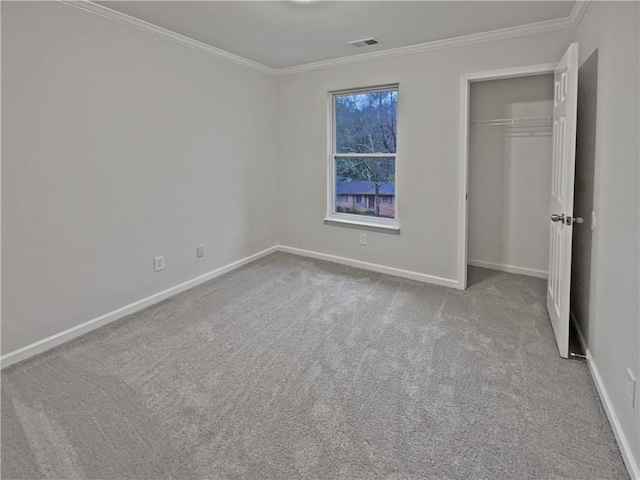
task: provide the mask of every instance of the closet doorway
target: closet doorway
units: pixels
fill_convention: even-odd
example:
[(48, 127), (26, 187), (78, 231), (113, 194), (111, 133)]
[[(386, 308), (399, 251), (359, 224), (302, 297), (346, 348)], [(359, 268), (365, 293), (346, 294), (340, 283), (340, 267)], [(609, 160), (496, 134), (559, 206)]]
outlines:
[(549, 214), (549, 193), (552, 187), (551, 180), (553, 125), (553, 74), (547, 74), (473, 82), (470, 87), (468, 175), (468, 217), (467, 238), (468, 246), (467, 265), (544, 278), (548, 278), (550, 229)]
[(548, 64), (461, 75), (461, 109), (459, 187), (458, 289), (467, 289), (467, 264), (547, 278), (547, 308), (560, 355), (567, 359), (569, 344), (569, 313), (572, 231), (576, 220), (573, 213), (577, 103), (578, 43), (573, 43), (557, 64)]

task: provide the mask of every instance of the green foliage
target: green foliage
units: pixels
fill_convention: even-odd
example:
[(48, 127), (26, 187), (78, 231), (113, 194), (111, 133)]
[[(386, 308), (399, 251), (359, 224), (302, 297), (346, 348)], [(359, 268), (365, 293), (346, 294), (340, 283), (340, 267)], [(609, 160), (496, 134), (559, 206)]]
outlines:
[(392, 158), (371, 157), (367, 158), (344, 158), (336, 158), (336, 171), (338, 181), (364, 181), (373, 182), (379, 185), (387, 183), (393, 183), (395, 180), (395, 160)]
[(396, 153), (397, 119), (397, 90), (388, 90), (361, 94), (341, 95), (336, 97), (336, 153)]
[[(387, 90), (385, 91), (337, 96), (335, 100), (336, 104), (336, 153), (396, 153), (397, 90)], [(368, 157), (364, 154), (362, 158), (338, 158), (336, 164), (338, 180), (368, 181), (380, 184), (393, 182), (395, 178), (395, 163), (393, 158)]]

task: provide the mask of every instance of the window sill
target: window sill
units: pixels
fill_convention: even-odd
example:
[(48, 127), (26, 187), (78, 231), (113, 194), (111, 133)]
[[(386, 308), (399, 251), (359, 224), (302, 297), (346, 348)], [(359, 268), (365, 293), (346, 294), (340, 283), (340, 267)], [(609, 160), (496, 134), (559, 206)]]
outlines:
[(356, 219), (333, 217), (324, 217), (324, 223), (328, 225), (351, 228), (363, 228), (367, 230), (398, 235), (400, 234), (400, 228), (399, 224), (394, 222), (384, 223), (380, 223), (371, 221)]

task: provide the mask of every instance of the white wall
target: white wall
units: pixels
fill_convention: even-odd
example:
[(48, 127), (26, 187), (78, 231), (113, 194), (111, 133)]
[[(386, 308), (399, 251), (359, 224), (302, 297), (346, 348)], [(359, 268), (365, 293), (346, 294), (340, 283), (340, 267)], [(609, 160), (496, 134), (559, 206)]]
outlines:
[[(278, 231), (274, 216), (276, 175), (276, 79), (56, 2), (2, 2), (2, 353), (6, 353), (79, 324), (276, 244)], [(166, 256), (166, 271), (153, 273), (153, 256)], [(204, 243), (207, 256), (195, 259), (195, 247)]]
[(640, 289), (639, 257), (640, 231), (640, 161), (639, 133), (640, 129), (640, 103), (639, 44), (640, 5), (636, 2), (592, 2), (577, 30), (581, 65), (597, 48), (598, 54), (597, 98), (597, 117), (595, 147), (595, 185), (594, 210), (597, 215), (598, 224), (592, 239), (591, 288), (588, 319), (583, 319), (582, 328), (588, 340), (588, 347), (629, 445), (637, 466), (640, 459), (640, 401), (633, 410), (625, 393), (625, 368), (633, 368), (636, 378), (640, 378), (640, 307), (638, 293)]
[[(468, 257), (470, 261), (484, 262), (543, 274), (548, 271), (549, 233), (549, 195), (551, 184), (552, 126), (501, 126), (471, 125), (469, 131)], [(553, 74), (475, 82), (470, 87), (470, 117), (472, 122), (492, 119), (549, 117), (553, 115)]]
[[(475, 72), (558, 61), (573, 39), (574, 32), (567, 30), (558, 32), (411, 55), (281, 77), (279, 84), (280, 162), (279, 188), (281, 209), (280, 244), (320, 252), (455, 280), (457, 276), (459, 120), (460, 116), (460, 78), (463, 73)], [(369, 232), (367, 247), (359, 246), (357, 230), (323, 224), (326, 212), (327, 144), (327, 91), (337, 89), (399, 82), (398, 155), (397, 177), (400, 235)]]

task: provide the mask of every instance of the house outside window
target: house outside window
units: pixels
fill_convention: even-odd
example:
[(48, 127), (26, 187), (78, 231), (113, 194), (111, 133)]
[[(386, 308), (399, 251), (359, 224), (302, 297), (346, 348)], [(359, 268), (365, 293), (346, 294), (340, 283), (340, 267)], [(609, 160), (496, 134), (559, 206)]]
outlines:
[(328, 220), (350, 221), (388, 227), (397, 227), (396, 194), (396, 153), (398, 84), (385, 86), (330, 92), (331, 134), (329, 144), (329, 185)]

